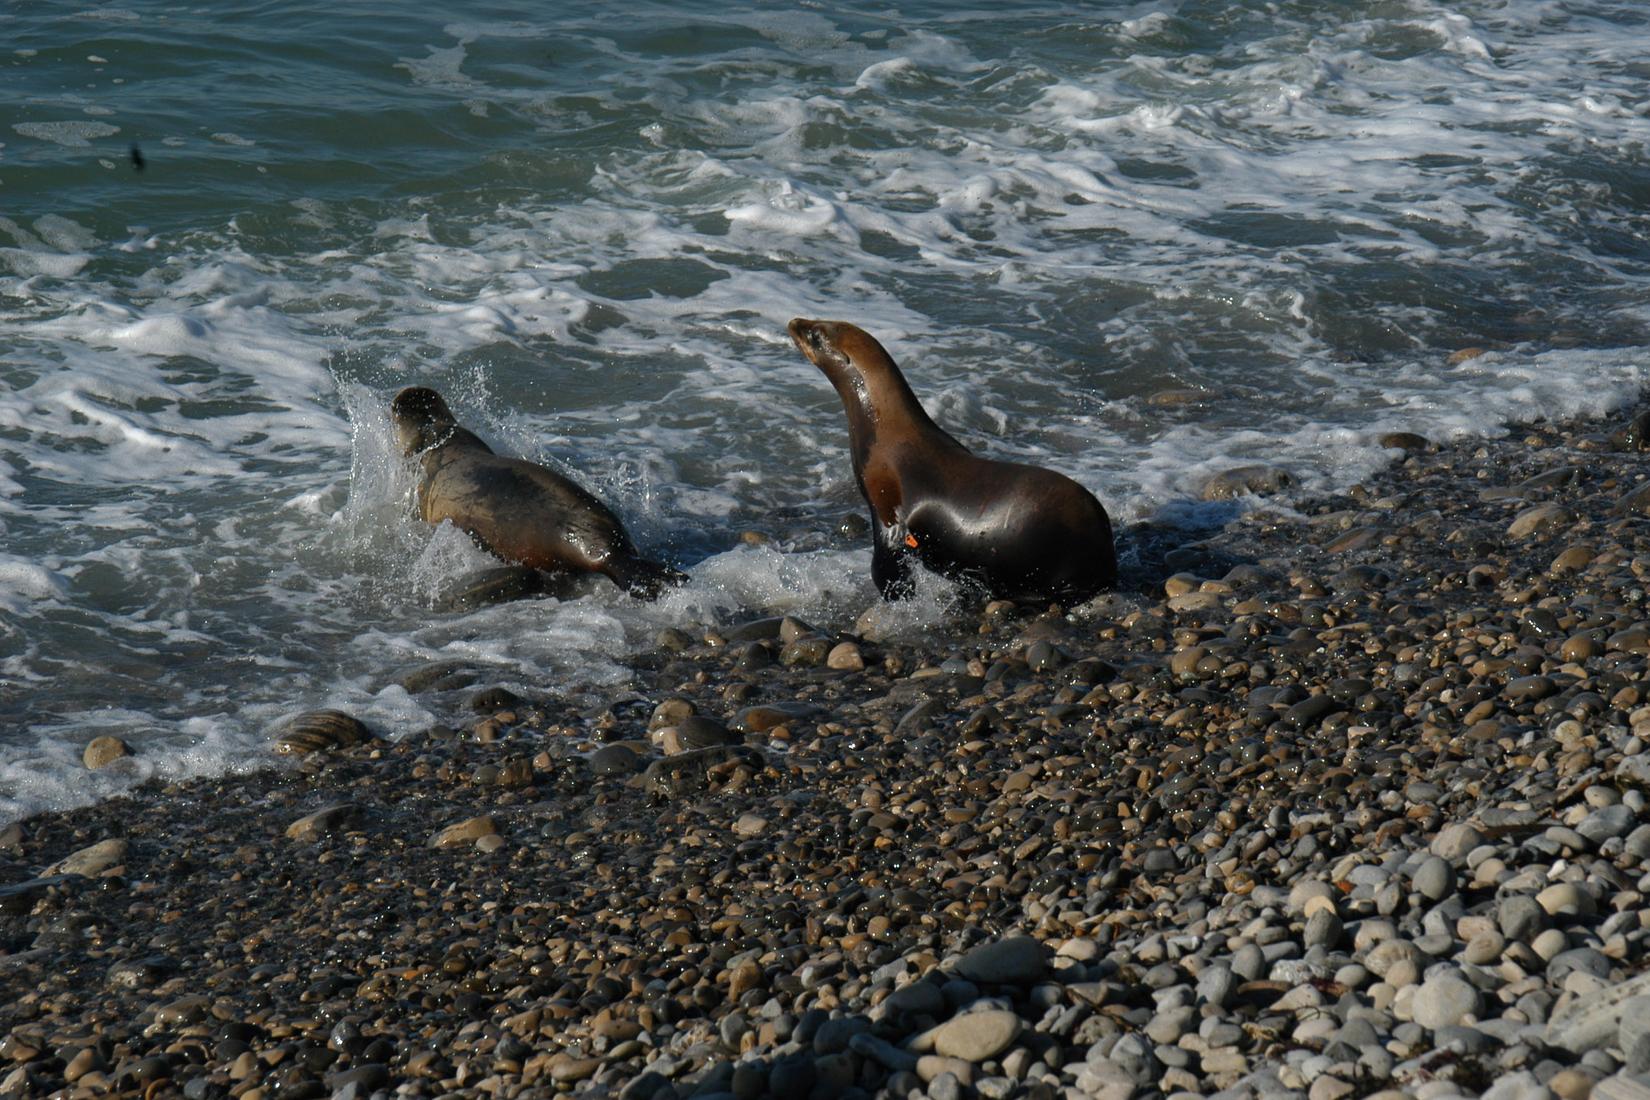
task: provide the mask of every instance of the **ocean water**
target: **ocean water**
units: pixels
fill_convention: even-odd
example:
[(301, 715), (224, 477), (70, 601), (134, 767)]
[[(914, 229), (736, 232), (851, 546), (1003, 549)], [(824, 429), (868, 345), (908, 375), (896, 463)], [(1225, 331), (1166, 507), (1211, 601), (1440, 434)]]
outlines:
[[(1093, 488), (1119, 523), (1205, 522), (1196, 485), (1225, 466), (1259, 459), (1289, 467), (1307, 494), (1354, 482), (1385, 462), (1379, 432), (1496, 433), (1517, 419), (1606, 409), (1637, 394), (1650, 371), (1650, 21), (1638, 3), (1543, 0), (1041, 4), (599, 3), (410, 5), (39, 1), (0, 10), (0, 818), (107, 797), (139, 779), (270, 767), (269, 725), (298, 708), (345, 706), (391, 737), (433, 720), (390, 674), (420, 660), (457, 656), (496, 666), (499, 681), (571, 696), (624, 682), (624, 660), (662, 626), (792, 610), (840, 628), (873, 599), (865, 547), (831, 535), (837, 517), (858, 509), (838, 401), (783, 333), (792, 315), (853, 319), (888, 344), (934, 416), (981, 453), (1057, 466)], [(385, 402), (408, 383), (435, 385), (495, 448), (557, 465), (609, 500), (647, 549), (689, 570), (689, 585), (651, 607), (607, 591), (457, 615), (429, 611), (431, 593), (487, 559), (451, 530), (432, 531), (408, 518), (409, 475), (390, 447)], [(89, 775), (77, 762), (84, 741), (109, 732), (139, 750), (132, 767)]]

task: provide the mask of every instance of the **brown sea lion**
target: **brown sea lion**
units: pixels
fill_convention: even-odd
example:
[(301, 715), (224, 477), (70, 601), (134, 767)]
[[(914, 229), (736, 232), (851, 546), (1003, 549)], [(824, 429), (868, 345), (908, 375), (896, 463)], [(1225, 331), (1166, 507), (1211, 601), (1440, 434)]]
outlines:
[(871, 511), (873, 542), (872, 577), (884, 599), (898, 599), (912, 594), (911, 562), (915, 561), (942, 575), (979, 584), (996, 597), (1079, 602), (1116, 583), (1116, 559), (1110, 523), (1104, 508), (1090, 492), (1061, 473), (1033, 466), (988, 460), (974, 455), (929, 418), (889, 354), (875, 339), (851, 323), (795, 318), (788, 331), (801, 352), (826, 375), (842, 399), (847, 416), (854, 474)]
[(686, 579), (679, 571), (639, 556), (628, 533), (613, 512), (583, 488), (549, 468), (528, 461), (497, 455), (478, 437), (458, 424), (442, 396), (425, 386), (400, 390), (391, 403), (391, 417), (405, 455), (417, 456), (422, 473), (417, 492), (419, 515), (433, 525), (449, 520), (472, 537), (484, 549), (509, 562), (557, 573), (593, 572), (606, 575), (632, 595), (655, 598), (664, 586)]

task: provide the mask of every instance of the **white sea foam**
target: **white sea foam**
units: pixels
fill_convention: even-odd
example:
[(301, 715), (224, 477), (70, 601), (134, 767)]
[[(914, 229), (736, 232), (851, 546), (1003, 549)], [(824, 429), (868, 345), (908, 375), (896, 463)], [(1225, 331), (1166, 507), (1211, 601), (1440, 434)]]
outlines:
[(20, 135), (70, 148), (88, 148), (93, 140), (119, 134), (120, 128), (109, 123), (80, 120), (51, 121), (14, 123), (12, 129)]

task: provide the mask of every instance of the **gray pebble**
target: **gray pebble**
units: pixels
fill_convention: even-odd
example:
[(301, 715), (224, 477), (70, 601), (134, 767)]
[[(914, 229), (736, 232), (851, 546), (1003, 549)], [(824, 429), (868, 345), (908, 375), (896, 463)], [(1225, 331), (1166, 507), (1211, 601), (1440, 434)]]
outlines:
[(1046, 968), (1046, 949), (1039, 941), (1025, 936), (1017, 936), (979, 945), (965, 953), (955, 967), (955, 974), (970, 981), (998, 984), (1030, 984), (1042, 977)]
[(1319, 909), (1307, 920), (1303, 936), (1303, 942), (1308, 949), (1315, 947), (1332, 948), (1338, 945), (1344, 932), (1343, 922), (1332, 909)]
[(1612, 965), (1610, 959), (1593, 948), (1579, 947), (1560, 952), (1549, 962), (1546, 973), (1549, 982), (1559, 984), (1571, 973), (1578, 972), (1600, 978), (1607, 978)]
[(1602, 807), (1592, 812), (1576, 826), (1576, 831), (1596, 845), (1610, 838), (1628, 835), (1636, 823), (1636, 815), (1630, 807), (1621, 804)]
[(1266, 957), (1258, 945), (1251, 943), (1243, 946), (1234, 953), (1230, 964), (1232, 973), (1242, 980), (1249, 981), (1260, 979), (1266, 968)]
[(1511, 895), (1501, 900), (1497, 905), (1496, 918), (1501, 933), (1510, 941), (1527, 943), (1548, 926), (1550, 921), (1547, 913), (1533, 897), (1526, 895)]
[(937, 1016), (945, 1007), (946, 999), (939, 986), (929, 981), (918, 981), (896, 990), (881, 1003), (885, 1011), (892, 1014), (918, 1014)]
[(1415, 890), (1430, 901), (1439, 901), (1448, 895), (1455, 889), (1456, 877), (1454, 868), (1451, 862), (1437, 855), (1433, 855), (1422, 862), (1414, 873), (1412, 881)]
[(1451, 863), (1459, 863), (1475, 848), (1484, 843), (1485, 837), (1478, 829), (1469, 824), (1461, 823), (1454, 823), (1443, 827), (1431, 842), (1430, 849), (1433, 854)]
[(868, 1032), (862, 1032), (854, 1035), (849, 1042), (849, 1050), (874, 1060), (889, 1069), (897, 1071), (903, 1070), (914, 1071), (918, 1061), (917, 1056), (896, 1046), (891, 1043)]
[(1238, 980), (1230, 967), (1222, 963), (1212, 963), (1199, 974), (1196, 986), (1196, 991), (1198, 998), (1216, 1008), (1224, 1007), (1238, 984)]
[(827, 1020), (819, 1026), (813, 1037), (813, 1049), (818, 1055), (840, 1053), (848, 1049), (853, 1036), (870, 1030), (871, 1025), (869, 1020), (858, 1016), (846, 1016)]
[(636, 751), (627, 745), (617, 743), (604, 746), (591, 753), (587, 760), (587, 765), (593, 773), (599, 776), (615, 776), (632, 774), (639, 767), (641, 760)]
[(1426, 1028), (1435, 1029), (1460, 1023), (1465, 1015), (1478, 1013), (1481, 1006), (1481, 998), (1478, 989), (1462, 978), (1458, 972), (1447, 972), (1427, 978), (1415, 993), (1410, 1013), (1415, 1022)]

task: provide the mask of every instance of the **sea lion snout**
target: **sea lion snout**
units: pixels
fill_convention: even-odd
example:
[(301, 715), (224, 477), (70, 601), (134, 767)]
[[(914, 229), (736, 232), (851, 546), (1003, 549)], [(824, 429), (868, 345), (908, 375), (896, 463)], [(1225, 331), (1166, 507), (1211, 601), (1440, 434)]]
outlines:
[(416, 386), (403, 388), (391, 402), (391, 417), (404, 454), (409, 456), (432, 447), (457, 427), (456, 419), (440, 394), (429, 387)]

